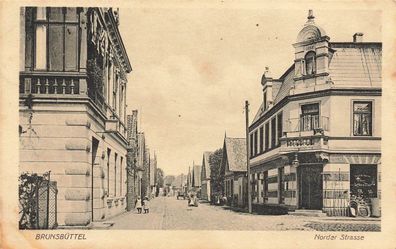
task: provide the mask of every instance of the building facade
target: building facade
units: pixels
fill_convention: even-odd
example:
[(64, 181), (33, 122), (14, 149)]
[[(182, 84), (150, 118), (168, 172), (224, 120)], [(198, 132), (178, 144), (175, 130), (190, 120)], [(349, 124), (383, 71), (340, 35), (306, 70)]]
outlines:
[(331, 42), (324, 30), (315, 23), (311, 10), (306, 23), (297, 36), (297, 41), (293, 45), (295, 49), (295, 60), (289, 69), (278, 79), (272, 77), (268, 68), (262, 77), (263, 95), (263, 102), (249, 129), (250, 142), (249, 146), (253, 195), (253, 203), (259, 205), (275, 205), (284, 206), (290, 209), (305, 209), (320, 210), (330, 215), (348, 215), (348, 207), (351, 200), (357, 199), (364, 200), (371, 208), (371, 213), (380, 216), (379, 200), (381, 195), (381, 74), (382, 44), (375, 42), (363, 42), (363, 33), (355, 33), (352, 42)]
[(101, 221), (125, 211), (126, 203), (126, 161), (127, 147), (125, 118), (126, 102), (127, 76), (132, 70), (118, 27), (119, 23), (118, 9), (110, 8), (79, 8), (27, 7), (21, 9), (21, 54), (19, 91), (20, 143), (20, 172), (32, 172), (40, 174), (51, 171), (51, 180), (56, 182), (58, 190), (56, 207), (57, 223), (61, 226), (85, 226), (94, 221)]
[(211, 194), (210, 175), (210, 169), (209, 158), (211, 154), (211, 152), (204, 152), (203, 155), (201, 171), (201, 199), (209, 201), (211, 200)]
[(227, 204), (229, 205), (242, 207), (246, 205), (247, 201), (247, 177), (246, 173), (247, 169), (246, 142), (246, 138), (235, 138), (225, 137), (223, 145), (223, 154), (221, 162), (221, 168), (224, 168), (224, 194), (227, 199)]

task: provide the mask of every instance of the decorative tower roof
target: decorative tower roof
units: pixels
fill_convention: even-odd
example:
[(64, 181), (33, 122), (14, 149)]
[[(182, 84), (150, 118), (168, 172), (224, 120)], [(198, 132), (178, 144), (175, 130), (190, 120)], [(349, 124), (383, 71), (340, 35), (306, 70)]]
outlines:
[(303, 29), (300, 31), (297, 37), (297, 43), (308, 41), (318, 40), (322, 38), (326, 38), (329, 39), (326, 34), (325, 30), (323, 29), (315, 23), (315, 18), (312, 10), (309, 10), (308, 14), (307, 21), (304, 25)]

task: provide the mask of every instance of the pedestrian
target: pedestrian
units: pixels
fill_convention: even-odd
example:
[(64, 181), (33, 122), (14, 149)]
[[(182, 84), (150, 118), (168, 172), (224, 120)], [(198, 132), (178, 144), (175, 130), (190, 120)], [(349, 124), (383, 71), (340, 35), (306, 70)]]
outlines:
[(144, 199), (143, 203), (144, 213), (149, 213), (149, 198), (146, 196)]
[(141, 196), (138, 196), (135, 202), (135, 206), (138, 212), (138, 214), (141, 214), (142, 212), (142, 201), (140, 197)]

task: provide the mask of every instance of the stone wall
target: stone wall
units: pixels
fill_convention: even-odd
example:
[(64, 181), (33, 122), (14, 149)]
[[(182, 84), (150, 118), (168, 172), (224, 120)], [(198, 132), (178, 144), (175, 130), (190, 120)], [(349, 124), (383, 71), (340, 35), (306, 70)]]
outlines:
[[(24, 107), (20, 107), (20, 124), (22, 131), (20, 138), (20, 172), (33, 172), (41, 174), (51, 170), (51, 180), (57, 182), (58, 191), (57, 202), (57, 219), (60, 226), (84, 226), (90, 223), (92, 219), (92, 204), (94, 209), (94, 220), (103, 220), (122, 212), (125, 208), (126, 186), (124, 182), (126, 178), (125, 170), (126, 158), (126, 152), (122, 144), (108, 134), (97, 133), (103, 130), (103, 126), (93, 112), (87, 111), (86, 105), (80, 104), (36, 104), (31, 111)], [(106, 171), (106, 154), (107, 148), (117, 152), (119, 156), (117, 167), (119, 174), (118, 190), (112, 201), (111, 206), (107, 205), (107, 181), (108, 175)], [(93, 139), (98, 141), (94, 164), (92, 167)], [(121, 157), (125, 158), (121, 166)]]

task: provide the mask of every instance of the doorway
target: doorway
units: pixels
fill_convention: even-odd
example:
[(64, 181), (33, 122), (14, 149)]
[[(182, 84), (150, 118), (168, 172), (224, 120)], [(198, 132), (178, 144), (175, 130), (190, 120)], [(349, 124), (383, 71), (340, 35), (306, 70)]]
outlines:
[(323, 165), (302, 165), (298, 167), (298, 178), (299, 200), (299, 208), (304, 209), (318, 210), (322, 209), (323, 201), (323, 196), (322, 198), (323, 190), (323, 184), (322, 179)]
[[(94, 161), (96, 161), (96, 157), (99, 143), (99, 141), (93, 137), (92, 138), (92, 149), (91, 168), (91, 211), (91, 221), (94, 221), (94, 216), (95, 218), (94, 211), (95, 211), (94, 202), (95, 197), (94, 194), (94, 170), (95, 164), (98, 164)], [(97, 197), (97, 199), (100, 199), (100, 197)]]

